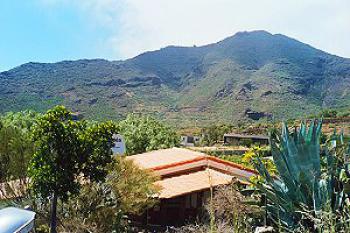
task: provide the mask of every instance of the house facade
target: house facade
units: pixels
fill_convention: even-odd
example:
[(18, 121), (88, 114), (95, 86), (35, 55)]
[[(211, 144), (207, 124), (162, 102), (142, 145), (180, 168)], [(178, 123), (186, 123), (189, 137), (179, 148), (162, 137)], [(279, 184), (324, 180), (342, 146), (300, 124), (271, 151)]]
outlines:
[(183, 146), (189, 147), (193, 147), (194, 146), (200, 142), (201, 137), (197, 136), (186, 135), (182, 135), (181, 138), (181, 142), (179, 143)]

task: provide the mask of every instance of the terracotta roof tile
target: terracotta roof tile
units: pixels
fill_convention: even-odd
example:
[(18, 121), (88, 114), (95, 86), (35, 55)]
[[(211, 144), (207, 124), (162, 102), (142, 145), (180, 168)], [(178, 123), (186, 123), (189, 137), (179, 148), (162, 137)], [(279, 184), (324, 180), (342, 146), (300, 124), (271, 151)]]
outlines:
[(126, 158), (133, 160), (135, 164), (142, 168), (147, 169), (152, 169), (158, 167), (165, 166), (170, 164), (174, 164), (183, 162), (206, 156), (205, 154), (187, 149), (181, 148), (175, 148), (176, 147), (173, 148), (158, 150), (153, 151), (135, 155), (129, 156)]
[(202, 190), (208, 189), (215, 186), (229, 184), (232, 180), (235, 177), (243, 183), (248, 181), (250, 177), (256, 174), (256, 171), (244, 167), (240, 165), (198, 152), (182, 148), (173, 148), (169, 149), (159, 150), (131, 156), (127, 157), (127, 159), (131, 159), (137, 165), (142, 168), (151, 170), (161, 177), (161, 180), (154, 183), (162, 187), (159, 198), (170, 198)]
[(159, 197), (163, 199), (171, 198), (182, 195), (202, 190), (209, 189), (210, 187), (214, 187), (220, 185), (226, 185), (232, 182), (233, 177), (211, 169), (208, 169), (200, 171), (164, 179), (155, 183), (161, 187), (162, 187)]

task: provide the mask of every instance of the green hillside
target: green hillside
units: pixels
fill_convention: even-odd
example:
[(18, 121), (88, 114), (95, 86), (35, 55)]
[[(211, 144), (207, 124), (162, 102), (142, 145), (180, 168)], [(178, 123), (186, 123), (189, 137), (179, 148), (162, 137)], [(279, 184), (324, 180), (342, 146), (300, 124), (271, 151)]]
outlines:
[(145, 114), (151, 114), (162, 119), (166, 119), (175, 124), (185, 124), (196, 121), (203, 124), (217, 121), (233, 122), (240, 119), (268, 117), (279, 119), (302, 116), (319, 112), (323, 108), (350, 108), (350, 60), (332, 55), (280, 34), (273, 35), (265, 31), (239, 32), (238, 33), (217, 43), (199, 47), (183, 47), (171, 46), (155, 51), (147, 52), (126, 61), (88, 60), (66, 61), (55, 63), (28, 63), (5, 72), (0, 73), (0, 112), (30, 109), (41, 111), (58, 104), (63, 104), (89, 118), (99, 119), (106, 118), (120, 118), (129, 112), (139, 112)]

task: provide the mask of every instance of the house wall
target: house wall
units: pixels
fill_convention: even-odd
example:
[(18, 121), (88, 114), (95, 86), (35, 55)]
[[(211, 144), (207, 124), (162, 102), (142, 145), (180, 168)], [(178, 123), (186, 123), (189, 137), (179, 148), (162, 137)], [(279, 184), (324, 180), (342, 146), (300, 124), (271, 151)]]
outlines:
[(139, 224), (143, 225), (163, 227), (170, 226), (180, 226), (186, 223), (190, 222), (194, 222), (203, 212), (204, 205), (210, 196), (210, 190), (204, 190), (202, 191), (196, 192), (172, 198), (168, 199), (161, 199), (158, 205), (148, 210), (140, 216), (134, 218), (134, 220), (137, 220)]
[(193, 147), (194, 146), (198, 143), (200, 142), (200, 137), (196, 136), (181, 136), (181, 140), (180, 144), (183, 146)]

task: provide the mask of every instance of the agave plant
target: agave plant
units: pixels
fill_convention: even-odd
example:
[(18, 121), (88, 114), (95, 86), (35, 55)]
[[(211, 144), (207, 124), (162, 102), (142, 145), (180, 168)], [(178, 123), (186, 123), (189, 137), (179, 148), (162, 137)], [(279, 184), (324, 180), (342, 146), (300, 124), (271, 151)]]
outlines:
[[(275, 132), (271, 133), (271, 152), (278, 172), (278, 176), (273, 176), (269, 173), (264, 165), (259, 158), (256, 159), (255, 166), (259, 173), (264, 178), (262, 182), (257, 182), (255, 185), (262, 194), (266, 196), (267, 202), (266, 206), (269, 219), (277, 225), (282, 227), (284, 230), (294, 232), (301, 226), (309, 230), (323, 232), (324, 228), (322, 224), (325, 212), (334, 214), (336, 220), (342, 221), (345, 219), (338, 216), (337, 213), (342, 213), (346, 202), (347, 194), (344, 190), (344, 181), (349, 181), (350, 174), (346, 161), (346, 153), (342, 136), (333, 135), (330, 142), (333, 146), (328, 149), (321, 149), (320, 141), (322, 121), (313, 121), (308, 128), (304, 122), (299, 128), (294, 128), (294, 132), (290, 133), (286, 124), (283, 124), (281, 134)], [(334, 143), (337, 137), (339, 140), (338, 146)], [(334, 222), (336, 228), (339, 222)]]

